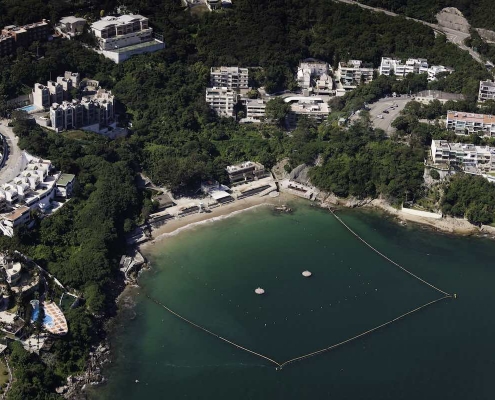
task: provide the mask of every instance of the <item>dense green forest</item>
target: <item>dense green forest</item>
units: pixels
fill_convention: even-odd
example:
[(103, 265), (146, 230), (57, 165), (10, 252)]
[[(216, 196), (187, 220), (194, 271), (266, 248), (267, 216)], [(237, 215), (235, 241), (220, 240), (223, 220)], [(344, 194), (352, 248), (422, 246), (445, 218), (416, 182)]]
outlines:
[(471, 25), (478, 28), (495, 29), (495, 16), (492, 11), (493, 9), (493, 4), (492, 0), (395, 0), (358, 0), (358, 2), (372, 6), (387, 9), (397, 13), (403, 14), (407, 16), (431, 22), (436, 22), (435, 15), (442, 9), (446, 7), (454, 7), (459, 9), (464, 15)]
[[(164, 34), (166, 49), (160, 52), (134, 57), (122, 64), (116, 65), (74, 41), (57, 40), (34, 45), (0, 61), (0, 112), (6, 108), (6, 100), (29, 90), (35, 82), (44, 82), (68, 69), (96, 79), (116, 95), (122, 123), (132, 123), (132, 133), (128, 138), (111, 141), (94, 134), (49, 133), (21, 118), (14, 123), (20, 146), (34, 154), (50, 159), (57, 168), (77, 175), (78, 186), (73, 199), (51, 217), (38, 221), (35, 229), (21, 232), (14, 238), (0, 237), (0, 248), (21, 250), (85, 297), (84, 305), (68, 313), (69, 334), (55, 343), (50, 366), (47, 370), (36, 355), (27, 355), (18, 345), (11, 348), (17, 379), (9, 399), (49, 398), (47, 393), (67, 376), (83, 369), (91, 345), (102, 334), (102, 321), (113, 311), (118, 261), (125, 245), (125, 234), (144, 221), (153, 206), (148, 194), (136, 188), (135, 179), (138, 172), (145, 172), (156, 184), (165, 185), (180, 194), (196, 188), (203, 178), (226, 180), (224, 169), (230, 163), (251, 159), (271, 167), (281, 158), (288, 157), (292, 167), (305, 163), (318, 166), (311, 171), (313, 183), (342, 196), (385, 196), (395, 203), (409, 195), (420, 196), (422, 189), (424, 147), (438, 131), (423, 132), (405, 115), (398, 128), (405, 136), (415, 132), (418, 139), (407, 142), (401, 137), (387, 139), (382, 131), (372, 129), (365, 111), (359, 123), (347, 130), (337, 126), (336, 120), (391, 92), (408, 93), (429, 87), (466, 94), (467, 100), (458, 106), (468, 110), (473, 107), (480, 79), (489, 78), (488, 73), (468, 55), (423, 25), (401, 18), (393, 18), (325, 0), (236, 0), (232, 10), (195, 16), (182, 8), (177, 0), (131, 0), (126, 3), (130, 10), (150, 17), (155, 29)], [(404, 80), (382, 77), (332, 102), (333, 112), (328, 122), (317, 127), (312, 121), (301, 119), (289, 136), (281, 124), (239, 125), (234, 120), (219, 118), (206, 106), (203, 90), (208, 83), (210, 67), (220, 65), (260, 66), (250, 76), (252, 83), (273, 92), (295, 87), (294, 76), (299, 60), (308, 57), (320, 58), (335, 66), (341, 60), (356, 58), (378, 65), (382, 56), (425, 57), (432, 63), (453, 66), (457, 72), (428, 85), (424, 76), (410, 76)], [(43, 17), (54, 21), (63, 15), (76, 13), (91, 19), (112, 11), (119, 2), (36, 0), (0, 0), (0, 24), (33, 22)], [(281, 120), (286, 110), (283, 103), (274, 101), (268, 109), (275, 119)], [(429, 109), (411, 110), (410, 116), (444, 112), (433, 106)]]
[(444, 196), (442, 200), (442, 212), (456, 217), (465, 217), (472, 223), (477, 225), (494, 223), (495, 219), (495, 184), (488, 182), (485, 178), (478, 176), (471, 176), (463, 174), (456, 174), (451, 180), (446, 188)]

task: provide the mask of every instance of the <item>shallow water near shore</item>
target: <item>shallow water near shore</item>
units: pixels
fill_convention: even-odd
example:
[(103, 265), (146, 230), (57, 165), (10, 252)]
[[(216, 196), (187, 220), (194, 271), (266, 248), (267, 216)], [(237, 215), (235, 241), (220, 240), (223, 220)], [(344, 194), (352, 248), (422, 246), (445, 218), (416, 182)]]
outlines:
[[(301, 399), (306, 398), (375, 399), (488, 399), (493, 397), (495, 365), (495, 319), (491, 315), (495, 300), (495, 269), (493, 254), (495, 243), (489, 240), (440, 234), (412, 226), (400, 227), (381, 213), (358, 210), (339, 211), (341, 218), (369, 243), (398, 263), (446, 292), (459, 294), (457, 299), (441, 301), (365, 337), (323, 354), (289, 365), (277, 371), (273, 364), (221, 341), (186, 323), (146, 298), (147, 294), (194, 322), (232, 341), (280, 362), (332, 345), (390, 320), (442, 295), (408, 275), (378, 255), (358, 240), (327, 211), (297, 201), (294, 214), (275, 214), (271, 208), (257, 208), (220, 221), (196, 227), (166, 239), (147, 249), (154, 269), (142, 275), (136, 300), (135, 317), (116, 330), (112, 338), (114, 362), (104, 371), (109, 383), (91, 392), (91, 397), (97, 399), (183, 398), (188, 399)], [(258, 286), (266, 291), (261, 297), (253, 292)], [(314, 273), (309, 279), (302, 276), (304, 269)]]

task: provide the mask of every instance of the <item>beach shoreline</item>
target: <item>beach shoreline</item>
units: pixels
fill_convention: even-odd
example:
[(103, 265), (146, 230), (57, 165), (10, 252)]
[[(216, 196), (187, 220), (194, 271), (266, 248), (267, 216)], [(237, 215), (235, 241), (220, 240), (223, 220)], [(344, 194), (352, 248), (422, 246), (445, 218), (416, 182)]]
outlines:
[[(433, 229), (441, 232), (464, 236), (471, 235), (488, 235), (495, 238), (495, 228), (488, 226), (479, 227), (472, 224), (466, 219), (444, 216), (439, 219), (432, 218), (406, 213), (399, 209), (395, 208), (383, 199), (368, 199), (358, 200), (354, 198), (340, 198), (333, 194), (313, 202), (323, 209), (338, 207), (351, 209), (358, 208), (376, 209), (384, 212), (395, 219), (399, 224), (404, 225), (409, 222)], [(280, 192), (279, 196), (275, 197), (265, 196), (261, 197), (255, 196), (236, 201), (213, 209), (208, 213), (199, 213), (170, 221), (163, 225), (152, 230), (153, 239), (140, 244), (136, 248), (141, 252), (149, 252), (152, 247), (168, 237), (176, 235), (186, 230), (227, 218), (262, 206), (280, 206), (289, 202), (298, 200), (303, 201), (308, 200), (286, 192)]]
[(210, 223), (237, 215), (242, 212), (252, 210), (264, 206), (280, 206), (288, 202), (300, 199), (301, 198), (285, 193), (281, 193), (276, 197), (264, 196), (262, 197), (254, 196), (232, 202), (213, 209), (208, 213), (198, 213), (170, 221), (163, 225), (152, 230), (152, 240), (145, 242), (137, 246), (140, 252), (146, 252), (151, 247), (169, 237), (174, 236), (182, 232), (205, 224)]

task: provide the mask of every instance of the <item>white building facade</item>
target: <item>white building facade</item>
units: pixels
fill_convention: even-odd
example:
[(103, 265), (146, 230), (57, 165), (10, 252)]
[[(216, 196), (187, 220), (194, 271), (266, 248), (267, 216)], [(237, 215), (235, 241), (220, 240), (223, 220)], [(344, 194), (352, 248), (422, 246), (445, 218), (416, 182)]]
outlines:
[(212, 88), (206, 88), (206, 102), (212, 110), (214, 110), (219, 116), (226, 117), (234, 117), (234, 107), (238, 100), (238, 94), (233, 90), (226, 87), (214, 87)]
[(467, 135), (475, 133), (481, 136), (488, 137), (495, 137), (495, 116), (491, 115), (470, 113), (457, 111), (447, 111), (446, 128), (453, 131), (459, 135)]
[(479, 92), (478, 101), (483, 102), (487, 100), (495, 100), (495, 82), (491, 81), (480, 81)]
[(339, 62), (337, 73), (337, 77), (344, 90), (348, 90), (355, 89), (358, 85), (362, 83), (366, 84), (372, 81), (374, 72), (372, 65), (366, 65), (360, 60), (350, 60), (346, 62)]
[(97, 40), (99, 52), (116, 63), (122, 62), (129, 58), (133, 55), (156, 51), (165, 48), (163, 41), (157, 40), (153, 35), (153, 30), (149, 25), (149, 20), (141, 15), (129, 14), (116, 17), (112, 16), (104, 17), (100, 20), (91, 24), (91, 31)]
[(228, 67), (223, 66), (219, 67), (215, 67), (211, 68), (210, 73), (210, 87), (225, 87), (229, 89), (247, 89), (249, 84), (249, 73), (248, 68), (232, 67)]

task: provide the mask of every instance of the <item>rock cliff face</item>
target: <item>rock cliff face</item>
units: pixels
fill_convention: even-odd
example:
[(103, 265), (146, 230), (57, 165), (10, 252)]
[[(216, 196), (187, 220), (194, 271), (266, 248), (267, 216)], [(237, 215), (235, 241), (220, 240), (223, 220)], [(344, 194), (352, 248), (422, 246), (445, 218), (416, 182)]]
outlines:
[(457, 8), (452, 7), (448, 7), (441, 10), (436, 16), (439, 25), (448, 28), (452, 29), (466, 33), (469, 33), (470, 27), (469, 23), (463, 15)]
[(482, 39), (488, 42), (495, 43), (495, 32), (490, 30), (479, 28), (475, 28)]

